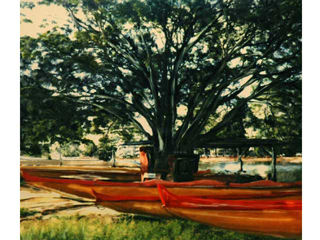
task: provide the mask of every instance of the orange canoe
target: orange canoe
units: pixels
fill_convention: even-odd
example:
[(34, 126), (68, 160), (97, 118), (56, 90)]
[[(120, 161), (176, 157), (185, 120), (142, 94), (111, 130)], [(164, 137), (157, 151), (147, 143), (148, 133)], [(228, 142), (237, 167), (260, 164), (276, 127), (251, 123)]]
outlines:
[(160, 200), (159, 196), (117, 196), (107, 195), (99, 193), (92, 189), (92, 191), (96, 199), (96, 204), (105, 207), (121, 212), (125, 213), (129, 213), (145, 215), (156, 217), (165, 218), (175, 218), (175, 216), (171, 214), (163, 208)]
[(301, 182), (293, 183), (277, 183), (269, 181), (262, 181), (256, 182), (254, 186), (246, 184), (241, 184), (230, 187), (225, 183), (212, 180), (200, 180), (189, 182), (179, 182), (179, 183), (160, 180), (154, 180), (143, 182), (128, 183), (122, 182), (109, 182), (89, 180), (51, 178), (47, 178), (34, 176), (22, 170), (22, 176), (27, 182), (38, 187), (52, 189), (64, 193), (72, 194), (81, 197), (95, 199), (91, 189), (92, 189), (101, 194), (112, 196), (138, 196), (142, 197), (149, 196), (158, 197), (158, 191), (156, 187), (159, 184), (166, 186), (175, 194), (183, 196), (192, 196), (205, 198), (226, 199), (267, 198), (276, 198), (301, 199), (302, 195)]
[(168, 191), (164, 186), (158, 185), (158, 190), (163, 206), (169, 213), (178, 217), (191, 220), (216, 227), (254, 234), (263, 235), (292, 238), (290, 237), (301, 237), (302, 231), (302, 200), (258, 200), (254, 201), (250, 200), (227, 200), (205, 199), (190, 197), (178, 196)]
[(127, 182), (140, 181), (141, 177), (140, 176), (140, 168), (107, 167), (102, 167), (96, 166), (92, 167), (84, 166), (21, 166), (20, 169), (24, 172), (29, 174), (33, 176), (51, 178), (77, 178), (81, 179), (92, 178), (115, 181)]
[[(171, 218), (175, 216), (170, 213), (163, 208), (159, 196), (147, 195), (143, 196), (137, 195), (118, 195), (104, 194), (97, 192), (93, 189), (91, 189), (96, 199), (96, 204), (113, 209), (120, 212), (156, 216), (157, 217), (162, 217)], [(230, 204), (237, 204), (237, 208), (239, 208), (239, 203), (241, 203), (243, 209), (252, 209), (252, 206), (255, 206), (255, 210), (264, 210), (270, 208), (274, 208), (274, 206), (290, 208), (292, 209), (301, 207), (301, 197), (299, 201), (292, 201), (292, 199), (299, 199), (299, 197), (293, 198), (285, 198), (282, 197), (278, 198), (264, 198), (245, 200), (233, 200), (215, 199), (211, 199), (210, 204), (215, 203), (219, 207), (220, 211), (227, 202), (229, 205), (228, 210), (230, 210)], [(185, 196), (185, 198), (193, 200), (194, 199), (203, 199), (205, 203), (209, 200), (201, 196), (197, 198)], [(287, 205), (283, 206), (284, 199), (288, 200)], [(170, 188), (170, 190), (174, 190), (176, 188)], [(198, 206), (198, 200), (196, 206)]]
[[(31, 175), (39, 177), (54, 178), (73, 178), (84, 179), (93, 178), (101, 180), (124, 182), (130, 182), (141, 181), (141, 177), (142, 171), (138, 168), (112, 167), (100, 166), (35, 166), (21, 166), (20, 169), (25, 172)], [(248, 182), (256, 180), (254, 176), (247, 175), (221, 174), (211, 174), (211, 171), (209, 169), (194, 173), (194, 179), (197, 180), (205, 179), (208, 180), (213, 180), (231, 183), (240, 182)]]
[(114, 196), (153, 196), (158, 197), (158, 192), (156, 188), (157, 184), (161, 184), (169, 188), (175, 194), (183, 196), (192, 196), (205, 198), (228, 199), (262, 198), (280, 198), (301, 199), (302, 195), (301, 183), (276, 183), (269, 181), (259, 181), (253, 186), (246, 184), (242, 184), (231, 187), (221, 182), (210, 180), (201, 180), (189, 182), (184, 182), (178, 183), (159, 180), (153, 180), (145, 182), (128, 183), (120, 182), (109, 182), (88, 180), (68, 179), (62, 179), (48, 178), (33, 176), (23, 171), (21, 172), (25, 180), (33, 185), (42, 188), (46, 188), (59, 191), (59, 192), (71, 194), (81, 197), (94, 199), (95, 197), (92, 193), (92, 189), (99, 193)]

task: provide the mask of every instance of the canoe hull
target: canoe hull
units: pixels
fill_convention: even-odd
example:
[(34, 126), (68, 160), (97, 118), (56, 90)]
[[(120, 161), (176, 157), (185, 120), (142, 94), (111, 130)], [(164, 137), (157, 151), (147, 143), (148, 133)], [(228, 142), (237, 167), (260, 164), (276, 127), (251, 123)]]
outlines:
[(85, 176), (99, 179), (100, 178), (105, 180), (127, 182), (140, 181), (140, 169), (134, 168), (115, 168), (107, 167), (109, 168), (95, 167), (68, 166), (21, 166), (21, 170), (33, 176), (41, 177), (46, 178), (55, 178), (70, 177), (76, 176), (78, 177)]
[(190, 220), (212, 226), (246, 233), (290, 238), (300, 237), (302, 233), (302, 210), (261, 210), (257, 211), (249, 210), (251, 211), (244, 210), (240, 211), (230, 210), (204, 210), (166, 207), (167, 211), (176, 216), (181, 218)]
[(138, 201), (122, 201), (118, 202), (110, 201), (102, 201), (96, 203), (97, 205), (109, 208), (115, 210), (119, 212), (137, 214), (155, 217), (164, 218), (175, 218), (177, 217), (166, 210), (166, 209), (162, 207), (162, 205), (160, 201), (144, 201), (146, 202)]
[[(21, 166), (21, 170), (29, 173), (32, 175), (40, 177), (59, 178), (63, 176), (75, 176), (86, 175), (90, 174), (98, 178), (102, 178), (107, 179), (110, 181), (115, 181), (128, 182), (141, 181), (142, 170), (138, 168), (112, 167), (101, 167), (97, 166), (93, 167), (83, 166)], [(197, 180), (205, 179), (231, 183), (246, 183), (263, 179), (260, 177), (243, 174), (242, 175), (228, 174), (211, 174), (209, 169), (206, 171), (199, 171), (194, 174), (194, 179)]]
[[(143, 196), (125, 195), (109, 195), (97, 192), (93, 188), (92, 191), (96, 199), (96, 204), (102, 206), (107, 207), (120, 212), (129, 213), (139, 214), (159, 217), (162, 218), (171, 218), (178, 217), (166, 210), (166, 208), (164, 208), (159, 200), (159, 196), (153, 196), (147, 195)], [(251, 200), (242, 200), (242, 202), (245, 201), (250, 205), (254, 205), (255, 207), (259, 207), (259, 203), (263, 201), (263, 210), (266, 206), (265, 203), (269, 201), (269, 204), (278, 204), (283, 202), (283, 200), (275, 199), (270, 200), (268, 199), (259, 200), (255, 199), (254, 200), (250, 199)], [(215, 201), (226, 202), (241, 202), (241, 200), (226, 200), (222, 199), (218, 200), (216, 198)], [(212, 199), (201, 198), (205, 201), (212, 201)], [(293, 203), (294, 201), (288, 200), (287, 202)]]
[[(138, 196), (142, 197), (147, 196), (158, 196), (157, 183), (162, 184), (169, 188), (171, 192), (177, 195), (196, 197), (222, 199), (248, 199), (271, 198), (301, 199), (302, 195), (302, 190), (299, 184), (293, 185), (269, 182), (254, 183), (256, 184), (253, 188), (244, 184), (230, 188), (226, 184), (219, 182), (208, 180), (197, 181), (182, 183), (177, 183), (155, 180), (147, 182), (137, 183), (107, 182), (86, 180), (68, 179), (62, 179), (48, 178), (33, 176), (24, 171), (21, 172), (27, 182), (41, 188), (52, 189), (64, 193), (72, 194), (81, 197), (93, 199), (95, 198), (92, 193), (92, 189), (101, 194), (104, 194), (112, 196)], [(263, 186), (267, 186), (267, 188), (260, 188)]]
[(164, 208), (173, 215), (182, 218), (221, 228), (253, 234), (274, 236), (279, 237), (301, 237), (302, 231), (302, 200), (278, 200), (272, 199), (254, 200), (250, 199), (240, 200), (229, 200), (207, 199), (192, 197), (177, 196), (163, 186), (158, 185), (159, 195)]
[[(226, 189), (228, 188), (221, 189), (197, 187), (168, 187), (172, 193), (182, 196), (222, 199), (259, 199), (263, 198), (282, 199), (302, 199), (302, 190), (297, 188), (281, 189)], [(66, 193), (85, 198), (95, 199), (92, 190), (93, 188), (96, 192), (113, 196), (138, 196), (142, 197), (147, 196), (154, 196), (159, 197), (156, 187), (142, 187), (120, 186), (94, 186), (71, 183), (36, 182), (29, 182), (33, 185), (40, 188), (52, 189), (62, 193)]]

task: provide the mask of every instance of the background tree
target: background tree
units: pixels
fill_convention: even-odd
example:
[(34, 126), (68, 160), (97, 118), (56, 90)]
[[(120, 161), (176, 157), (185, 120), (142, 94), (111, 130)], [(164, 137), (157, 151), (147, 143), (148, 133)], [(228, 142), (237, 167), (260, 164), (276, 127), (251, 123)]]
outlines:
[(250, 126), (257, 131), (257, 137), (264, 138), (275, 138), (290, 144), (280, 145), (276, 147), (279, 154), (284, 154), (287, 156), (293, 156), (297, 153), (302, 153), (302, 87), (301, 78), (299, 77), (294, 81), (287, 82), (282, 88), (276, 88), (271, 90), (263, 96), (259, 97), (255, 103), (252, 103), (252, 107), (253, 111), (262, 113), (261, 118), (257, 118), (251, 111), (249, 117), (250, 121)]
[[(215, 138), (234, 121), (248, 104), (275, 88), (279, 88), (301, 74), (301, 1), (284, 0), (278, 1), (259, 1), (243, 0), (239, 1), (225, 0), (208, 1), (202, 0), (191, 1), (151, 0), (112, 1), (106, 0), (97, 1), (91, 0), (76, 1), (44, 0), (43, 4), (57, 4), (66, 8), (72, 18), (75, 30), (62, 28), (42, 34), (36, 39), (26, 38), (22, 39), (22, 58), (24, 68), (23, 75), (29, 72), (38, 84), (52, 92), (52, 96), (59, 97), (87, 105), (113, 115), (122, 121), (134, 124), (153, 144), (157, 170), (168, 169), (167, 156), (174, 151), (190, 151), (196, 144), (200, 144)], [(228, 109), (211, 129), (206, 128), (210, 118), (215, 117), (216, 112), (224, 108)], [(182, 106), (188, 110), (183, 115), (179, 111)], [(142, 125), (139, 119), (144, 119), (149, 127)]]
[(88, 144), (87, 145), (84, 151), (83, 150), (83, 155), (85, 156), (94, 157), (98, 155), (98, 149), (94, 142), (92, 142)]
[(86, 110), (82, 104), (74, 104), (70, 105), (67, 101), (59, 98), (52, 98), (45, 89), (38, 88), (31, 85), (25, 85), (24, 78), (21, 78), (20, 120), (20, 138), (21, 154), (36, 155), (42, 156), (40, 155), (45, 152), (49, 154), (49, 146), (57, 141), (61, 144), (72, 142), (79, 144), (81, 142), (85, 143), (87, 141), (83, 137), (89, 125)]

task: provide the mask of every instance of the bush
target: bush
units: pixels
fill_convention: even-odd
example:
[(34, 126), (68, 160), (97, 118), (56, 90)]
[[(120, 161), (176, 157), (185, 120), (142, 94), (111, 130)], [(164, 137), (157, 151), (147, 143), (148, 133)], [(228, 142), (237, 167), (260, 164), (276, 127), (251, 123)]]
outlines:
[(23, 218), (21, 217), (26, 217), (34, 215), (39, 212), (35, 211), (33, 211), (26, 208), (20, 208), (20, 217)]
[(64, 144), (61, 150), (63, 151), (61, 151), (63, 155), (63, 156), (68, 157), (79, 157), (81, 152), (79, 149), (79, 144), (69, 143), (65, 144)]
[(97, 155), (98, 148), (97, 147), (93, 142), (91, 142), (86, 145), (86, 149), (83, 151), (83, 155), (85, 156), (92, 157)]
[(110, 161), (112, 157), (112, 151), (107, 151), (100, 149), (98, 152), (98, 156), (99, 160)]

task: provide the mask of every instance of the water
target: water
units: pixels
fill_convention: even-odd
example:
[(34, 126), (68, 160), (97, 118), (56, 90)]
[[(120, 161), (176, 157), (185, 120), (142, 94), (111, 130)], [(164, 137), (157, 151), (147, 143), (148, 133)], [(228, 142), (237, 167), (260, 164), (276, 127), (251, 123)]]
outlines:
[[(276, 167), (277, 175), (277, 181), (282, 182), (287, 182), (302, 181), (302, 164), (288, 163), (277, 163)], [(232, 174), (237, 172), (240, 168), (240, 163), (236, 162), (217, 162), (213, 163), (199, 163), (199, 170), (203, 170), (210, 169), (212, 173), (228, 173)], [(261, 162), (254, 163), (243, 163), (243, 169), (247, 174), (254, 175), (259, 175), (263, 178), (267, 178), (268, 175), (271, 171), (270, 162), (265, 163)]]

